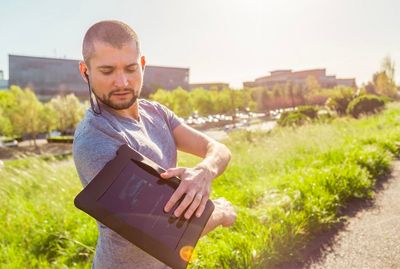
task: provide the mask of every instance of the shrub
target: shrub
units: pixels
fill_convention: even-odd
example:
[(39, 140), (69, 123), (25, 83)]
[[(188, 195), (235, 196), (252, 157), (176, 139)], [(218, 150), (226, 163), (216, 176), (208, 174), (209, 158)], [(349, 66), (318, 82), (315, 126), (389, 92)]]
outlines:
[(352, 101), (353, 97), (350, 95), (338, 95), (340, 96), (335, 96), (328, 99), (326, 103), (326, 106), (331, 109), (336, 111), (338, 114), (339, 115), (345, 115), (347, 108), (350, 102)]
[(282, 113), (281, 116), (277, 122), (279, 125), (284, 126), (292, 126), (301, 125), (308, 121), (309, 119), (306, 115), (301, 113), (297, 111), (286, 111)]
[(299, 106), (297, 109), (298, 112), (302, 114), (303, 114), (311, 119), (316, 119), (318, 116), (318, 108), (314, 106)]
[(377, 96), (371, 95), (364, 95), (356, 98), (350, 102), (346, 111), (348, 115), (349, 114), (356, 118), (357, 118), (362, 114), (372, 114), (378, 112), (384, 108), (385, 102), (383, 99)]
[(72, 144), (73, 142), (73, 137), (71, 136), (55, 136), (53, 137), (47, 138), (47, 142), (50, 143), (68, 143)]
[(300, 106), (294, 111), (286, 111), (282, 113), (277, 123), (282, 126), (292, 126), (301, 125), (311, 120), (317, 119), (318, 117), (318, 108), (314, 106)]

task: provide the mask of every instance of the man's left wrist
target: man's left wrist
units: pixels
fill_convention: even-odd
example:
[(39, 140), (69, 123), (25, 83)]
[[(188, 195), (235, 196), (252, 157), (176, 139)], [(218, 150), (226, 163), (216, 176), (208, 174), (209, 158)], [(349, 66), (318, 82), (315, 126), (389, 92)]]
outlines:
[(212, 171), (212, 169), (205, 164), (198, 164), (195, 168), (195, 169), (199, 169), (199, 170), (203, 171), (203, 172), (205, 175), (206, 179), (210, 180), (210, 181), (216, 177), (216, 173)]

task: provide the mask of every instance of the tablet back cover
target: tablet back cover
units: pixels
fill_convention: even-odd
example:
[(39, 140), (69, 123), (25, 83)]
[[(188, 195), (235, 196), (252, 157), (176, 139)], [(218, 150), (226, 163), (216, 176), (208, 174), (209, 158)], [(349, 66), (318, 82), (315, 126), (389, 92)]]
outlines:
[(106, 164), (103, 168), (95, 177), (75, 198), (75, 206), (84, 211), (129, 241), (156, 258), (173, 268), (186, 268), (194, 248), (214, 208), (212, 201), (208, 201), (204, 212), (200, 218), (194, 216), (188, 220), (173, 217), (173, 213), (177, 205), (169, 213), (165, 213), (163, 208), (181, 181), (177, 178), (163, 179), (158, 175), (166, 170), (127, 145), (122, 145), (118, 150), (115, 158)]

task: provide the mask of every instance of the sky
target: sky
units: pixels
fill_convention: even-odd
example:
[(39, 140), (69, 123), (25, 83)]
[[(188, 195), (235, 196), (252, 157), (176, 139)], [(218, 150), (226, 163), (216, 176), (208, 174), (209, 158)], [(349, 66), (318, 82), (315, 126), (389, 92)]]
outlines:
[(8, 79), (8, 54), (75, 59), (82, 59), (81, 50), (82, 39), (87, 29), (93, 24), (101, 20), (112, 19), (120, 20), (131, 26), (139, 35), (143, 52), (149, 65), (169, 66), (190, 68), (190, 83), (225, 82), (236, 88), (240, 88), (243, 81), (251, 81), (258, 77), (269, 75), (270, 71), (281, 69), (301, 70), (319, 68), (326, 68), (328, 75), (335, 75), (340, 78), (356, 78), (358, 85), (371, 80), (373, 73), (379, 70), (383, 58), (389, 55), (396, 63), (395, 81), (400, 83), (400, 15), (400, 1), (394, 0), (274, 0), (141, 0), (115, 0), (111, 1), (95, 0), (72, 0), (66, 1), (40, 0), (34, 1), (0, 0), (0, 68)]

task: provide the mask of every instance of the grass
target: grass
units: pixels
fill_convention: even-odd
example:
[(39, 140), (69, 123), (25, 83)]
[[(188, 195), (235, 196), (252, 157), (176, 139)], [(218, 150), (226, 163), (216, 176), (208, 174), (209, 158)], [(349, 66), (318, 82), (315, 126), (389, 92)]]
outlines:
[(68, 268), (72, 267), (83, 268), (91, 268), (89, 263), (92, 258), (97, 235), (95, 223), (87, 216), (76, 210), (73, 204), (72, 196), (80, 191), (81, 187), (74, 168), (71, 159), (62, 161), (50, 160), (45, 161), (40, 158), (31, 157), (26, 159), (4, 163), (6, 168), (1, 171), (0, 202), (0, 268)]
[[(226, 172), (213, 182), (213, 198), (224, 196), (234, 204), (238, 212), (237, 223), (231, 229), (218, 229), (201, 239), (196, 249), (196, 257), (190, 268), (268, 268), (284, 262), (302, 259), (300, 253), (313, 237), (329, 229), (341, 220), (341, 213), (350, 199), (367, 199), (372, 197), (375, 180), (389, 171), (392, 159), (399, 153), (396, 142), (400, 140), (400, 104), (392, 104), (382, 114), (357, 120), (347, 118), (337, 119), (329, 123), (318, 123), (295, 128), (277, 128), (268, 133), (233, 132), (225, 142), (233, 153), (233, 158)], [(73, 197), (82, 189), (71, 160), (45, 160), (31, 158), (6, 163), (6, 168), (0, 171), (0, 267), (11, 268), (90, 268), (97, 237), (96, 222), (73, 207)], [(179, 166), (193, 166), (198, 158), (179, 153)]]

